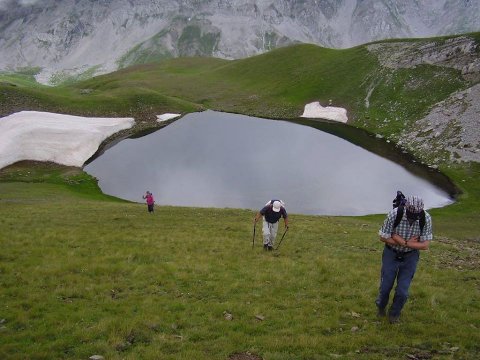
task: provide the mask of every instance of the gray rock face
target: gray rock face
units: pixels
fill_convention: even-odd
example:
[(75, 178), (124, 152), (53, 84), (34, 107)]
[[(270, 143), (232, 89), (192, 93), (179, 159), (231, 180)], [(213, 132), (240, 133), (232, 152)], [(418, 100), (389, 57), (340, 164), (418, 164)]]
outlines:
[(480, 133), (478, 129), (480, 114), (480, 84), (476, 84), (466, 90), (455, 93), (445, 100), (436, 104), (425, 118), (418, 120), (413, 128), (405, 130), (401, 135), (400, 140), (408, 149), (428, 158), (431, 165), (436, 166), (441, 163), (446, 163), (454, 161), (461, 162), (465, 161), (480, 162)]
[(273, 48), (299, 42), (316, 44), (328, 47), (343, 48), (380, 39), (402, 37), (424, 37), (480, 30), (480, 2), (467, 0), (432, 0), (405, 2), (390, 0), (311, 0), (307, 1), (279, 0), (99, 0), (0, 0), (0, 69), (7, 70), (38, 67), (43, 69), (37, 78), (43, 82), (51, 81), (53, 75), (60, 80), (63, 74), (80, 74), (91, 75), (111, 71), (127, 65), (180, 56), (213, 56), (230, 59), (247, 57), (267, 51)]
[[(381, 65), (390, 69), (411, 68), (424, 64), (431, 64), (461, 71), (464, 78), (471, 86), (465, 90), (459, 91), (452, 94), (445, 100), (434, 104), (426, 116), (417, 120), (414, 125), (405, 129), (400, 135), (397, 142), (400, 146), (415, 154), (434, 168), (441, 164), (455, 162), (480, 162), (480, 133), (478, 129), (480, 113), (480, 62), (478, 46), (474, 40), (468, 36), (461, 36), (445, 40), (428, 40), (420, 42), (391, 42), (367, 45), (367, 50), (376, 55)], [(368, 98), (365, 104), (368, 108)]]
[(412, 68), (418, 65), (427, 64), (452, 68), (461, 71), (466, 80), (475, 81), (480, 80), (479, 76), (480, 72), (480, 60), (478, 54), (478, 46), (473, 38), (466, 36), (461, 36), (450, 39), (436, 41), (414, 42), (402, 42), (373, 44), (367, 45), (367, 49), (377, 56), (382, 66), (395, 69), (402, 68)]

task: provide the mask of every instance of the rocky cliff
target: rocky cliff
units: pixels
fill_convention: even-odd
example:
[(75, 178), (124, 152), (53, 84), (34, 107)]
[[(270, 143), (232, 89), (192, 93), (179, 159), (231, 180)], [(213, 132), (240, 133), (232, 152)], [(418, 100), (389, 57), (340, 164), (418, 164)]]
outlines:
[[(446, 99), (432, 106), (428, 113), (418, 119), (399, 134), (392, 134), (391, 139), (410, 152), (415, 154), (424, 161), (435, 167), (442, 163), (469, 161), (480, 162), (480, 133), (478, 129), (480, 109), (480, 69), (479, 46), (475, 40), (468, 36), (460, 36), (442, 41), (408, 42), (401, 42), (370, 44), (366, 48), (376, 55), (382, 67), (393, 70), (413, 68), (423, 65), (434, 65), (458, 70), (466, 81), (466, 89), (453, 93)], [(375, 91), (373, 86), (370, 91)]]

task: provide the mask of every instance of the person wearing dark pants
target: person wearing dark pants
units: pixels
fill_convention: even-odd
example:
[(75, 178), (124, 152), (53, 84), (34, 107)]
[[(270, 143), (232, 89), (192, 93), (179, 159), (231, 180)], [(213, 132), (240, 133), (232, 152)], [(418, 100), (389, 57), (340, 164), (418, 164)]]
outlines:
[(415, 196), (408, 196), (404, 207), (395, 208), (389, 212), (379, 232), (380, 240), (385, 243), (383, 253), (379, 293), (376, 302), (378, 316), (387, 316), (386, 309), (388, 304), (391, 290), (397, 280), (393, 301), (388, 312), (389, 323), (395, 323), (399, 321), (402, 310), (409, 296), (409, 288), (416, 271), (419, 255), (419, 250), (427, 250), (430, 242), (433, 238), (431, 216), (424, 210), (423, 200)]
[(146, 193), (143, 197), (143, 199), (145, 199), (147, 204), (147, 208), (149, 213), (152, 214), (154, 213), (154, 205), (155, 201), (152, 193), (148, 191), (146, 191)]

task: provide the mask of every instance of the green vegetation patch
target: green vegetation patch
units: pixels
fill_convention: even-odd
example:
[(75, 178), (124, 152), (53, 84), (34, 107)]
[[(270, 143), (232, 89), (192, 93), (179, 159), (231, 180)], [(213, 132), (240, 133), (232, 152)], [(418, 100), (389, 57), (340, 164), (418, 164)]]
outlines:
[(23, 67), (22, 68), (18, 68), (15, 72), (21, 75), (32, 76), (34, 76), (40, 73), (42, 69), (41, 67)]
[(163, 60), (172, 58), (173, 54), (163, 45), (163, 38), (169, 33), (165, 30), (160, 32), (148, 40), (134, 47), (130, 50), (117, 61), (117, 63), (120, 69), (133, 65), (159, 62)]
[(460, 189), (462, 193), (459, 197), (457, 202), (445, 208), (433, 210), (433, 214), (439, 217), (439, 221), (437, 221), (436, 228), (445, 233), (448, 237), (461, 238), (480, 243), (480, 233), (477, 226), (480, 222), (480, 182), (477, 180), (480, 179), (480, 164), (476, 163), (463, 163), (465, 164), (450, 165), (445, 167), (444, 171)]
[(56, 185), (61, 189), (66, 189), (73, 192), (79, 196), (96, 199), (122, 201), (122, 200), (102, 194), (97, 184), (97, 180), (77, 167), (70, 167), (59, 165), (54, 163), (46, 162), (21, 161), (0, 170), (0, 183), (34, 183)]
[(92, 66), (86, 70), (74, 75), (70, 73), (62, 71), (56, 73), (51, 76), (49, 81), (50, 85), (63, 85), (76, 83), (76, 82), (92, 78), (98, 72), (102, 65), (95, 65), (97, 66)]
[(220, 33), (213, 33), (209, 32), (203, 33), (201, 28), (196, 25), (187, 25), (183, 30), (178, 40), (178, 45), (179, 51), (181, 55), (200, 56), (211, 56), (216, 49), (218, 42), (220, 38)]
[(417, 119), (426, 115), (432, 104), (442, 101), (452, 93), (467, 86), (457, 70), (426, 65), (422, 65), (412, 69), (384, 70), (379, 74), (373, 75), (369, 80), (369, 96), (364, 98), (369, 104), (359, 114), (359, 123), (373, 132), (386, 135), (397, 134), (410, 125)]

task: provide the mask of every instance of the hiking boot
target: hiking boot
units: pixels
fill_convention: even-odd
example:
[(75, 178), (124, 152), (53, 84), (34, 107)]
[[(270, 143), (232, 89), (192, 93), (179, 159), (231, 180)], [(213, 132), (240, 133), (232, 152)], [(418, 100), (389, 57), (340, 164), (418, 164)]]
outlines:
[(377, 307), (377, 317), (385, 317), (386, 315), (386, 313), (385, 308), (383, 308)]
[(400, 316), (397, 316), (389, 315), (388, 319), (390, 324), (394, 324), (399, 323), (400, 319)]

